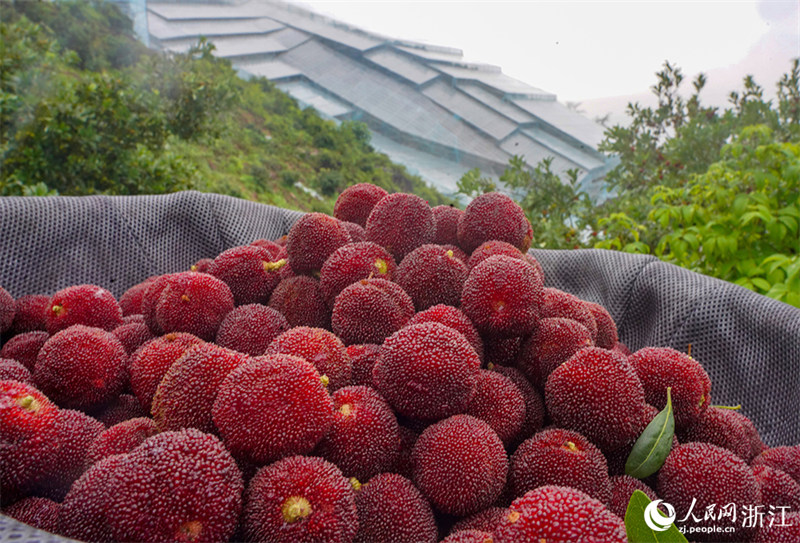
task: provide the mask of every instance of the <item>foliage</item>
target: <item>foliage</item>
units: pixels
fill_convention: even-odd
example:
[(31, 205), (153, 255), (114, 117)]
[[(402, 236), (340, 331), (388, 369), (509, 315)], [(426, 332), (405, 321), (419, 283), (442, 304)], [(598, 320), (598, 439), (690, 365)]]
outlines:
[(654, 251), (657, 256), (698, 272), (716, 276), (800, 307), (800, 153), (800, 142), (782, 143), (774, 141), (772, 130), (763, 125), (743, 129), (735, 141), (723, 148), (722, 159), (711, 165), (706, 173), (696, 177), (691, 185), (677, 189), (657, 187), (653, 195), (653, 207), (649, 219), (660, 224), (668, 231), (660, 240)]
[(630, 105), (631, 125), (626, 127), (617, 126), (607, 131), (603, 149), (618, 153), (622, 163), (606, 177), (617, 195), (586, 221), (601, 232), (594, 247), (654, 254), (665, 261), (732, 282), (800, 307), (800, 236), (797, 225), (800, 220), (798, 151), (800, 144), (800, 64), (797, 59), (777, 84), (777, 104), (763, 98), (763, 90), (749, 75), (743, 82), (743, 91), (730, 93), (730, 108), (723, 111), (702, 106), (699, 94), (706, 81), (701, 74), (694, 83), (694, 93), (685, 101), (676, 93), (682, 80), (681, 71), (668, 64), (658, 75), (659, 82), (653, 89), (659, 99), (659, 108), (653, 109)]
[(331, 212), (337, 193), (350, 184), (370, 181), (390, 191), (415, 192), (435, 205), (450, 201), (370, 146), (369, 130), (362, 122), (346, 121), (339, 124), (322, 118), (312, 109), (304, 109), (264, 78), (241, 80), (228, 61), (214, 57), (214, 44), (203, 39), (185, 54), (161, 54), (148, 50), (134, 38), (131, 23), (115, 5), (97, 0), (69, 0), (57, 2), (0, 0), (2, 8), (0, 55), (0, 195), (119, 193), (128, 194), (166, 192), (188, 188), (218, 192), (290, 208)]
[(134, 64), (148, 49), (134, 37), (132, 22), (113, 4), (100, 0), (92, 0), (61, 2), (55, 2), (24, 0), (2, 0), (3, 15), (14, 17), (23, 16), (52, 30), (62, 47), (77, 54), (77, 64), (79, 68), (93, 71), (122, 68)]
[(197, 45), (192, 46), (186, 54), (152, 55), (143, 57), (137, 67), (137, 73), (145, 76), (138, 85), (149, 89), (162, 98), (160, 105), (164, 114), (169, 132), (184, 140), (213, 139), (224, 134), (223, 116), (238, 105), (239, 99), (236, 74), (229, 62), (212, 56), (215, 46), (202, 37)]

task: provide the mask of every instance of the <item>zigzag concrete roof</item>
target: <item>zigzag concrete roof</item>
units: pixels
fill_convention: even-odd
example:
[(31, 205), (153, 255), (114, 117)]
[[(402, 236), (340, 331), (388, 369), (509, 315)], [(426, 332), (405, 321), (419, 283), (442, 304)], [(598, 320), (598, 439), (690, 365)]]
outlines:
[(216, 55), (229, 59), (244, 76), (265, 76), (304, 105), (313, 105), (322, 115), (339, 120), (363, 120), (373, 132), (373, 146), (409, 168), (445, 193), (454, 194), (459, 176), (472, 168), (480, 167), (486, 175), (500, 175), (512, 155), (521, 155), (532, 168), (543, 158), (552, 157), (554, 170), (559, 173), (575, 167), (586, 184), (602, 176), (608, 168), (608, 159), (596, 150), (604, 128), (558, 102), (555, 95), (505, 75), (498, 66), (466, 62), (460, 49), (422, 44), (378, 35), (326, 18), (291, 4), (253, 0), (208, 0), (204, 3), (176, 2), (163, 3), (147, 2), (147, 20), (150, 44), (169, 51), (184, 52), (203, 35), (216, 44)]

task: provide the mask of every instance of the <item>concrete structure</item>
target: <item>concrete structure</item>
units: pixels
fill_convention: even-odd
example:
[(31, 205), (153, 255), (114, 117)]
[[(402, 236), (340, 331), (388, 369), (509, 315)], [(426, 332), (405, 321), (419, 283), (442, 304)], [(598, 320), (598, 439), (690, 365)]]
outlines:
[[(459, 176), (473, 168), (480, 168), (485, 175), (499, 176), (512, 155), (520, 155), (531, 168), (548, 156), (553, 158), (552, 168), (559, 173), (575, 168), (589, 193), (599, 192), (599, 180), (609, 168), (609, 159), (596, 150), (604, 128), (558, 102), (555, 95), (504, 75), (499, 67), (465, 62), (459, 49), (428, 45), (382, 36), (323, 17), (292, 4), (252, 0), (145, 2), (147, 27), (145, 39), (151, 46), (174, 52), (185, 52), (203, 36), (216, 45), (216, 55), (229, 59), (244, 77), (264, 76), (306, 106), (312, 106), (324, 116), (338, 120), (363, 120), (373, 132), (372, 145), (447, 194), (454, 194)], [(131, 0), (130, 9), (140, 12), (143, 0)]]

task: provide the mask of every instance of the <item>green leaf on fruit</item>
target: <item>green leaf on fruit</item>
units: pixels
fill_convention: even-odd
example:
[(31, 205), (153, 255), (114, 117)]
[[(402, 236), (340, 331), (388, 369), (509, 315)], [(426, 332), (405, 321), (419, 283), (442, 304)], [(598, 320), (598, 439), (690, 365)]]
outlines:
[(666, 405), (647, 426), (635, 443), (625, 465), (625, 474), (641, 479), (653, 474), (661, 468), (671, 449), (674, 433), (674, 418), (671, 397), (671, 388), (667, 388), (667, 401)]
[[(639, 490), (635, 490), (632, 495), (625, 514), (624, 522), (629, 543), (688, 543), (687, 540), (674, 524), (655, 507), (647, 508), (652, 502), (645, 493)], [(651, 515), (650, 522), (656, 529), (648, 525), (645, 515)]]

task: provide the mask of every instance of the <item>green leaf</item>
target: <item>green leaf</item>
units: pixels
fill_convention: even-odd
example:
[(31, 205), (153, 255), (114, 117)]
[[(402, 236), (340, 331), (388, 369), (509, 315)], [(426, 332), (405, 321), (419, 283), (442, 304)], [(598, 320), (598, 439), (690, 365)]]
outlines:
[(641, 479), (653, 474), (660, 469), (669, 454), (672, 444), (674, 433), (674, 418), (671, 397), (671, 387), (667, 387), (667, 405), (647, 426), (635, 443), (625, 465), (625, 474)]
[[(632, 495), (625, 514), (624, 522), (629, 543), (688, 543), (687, 540), (673, 523), (665, 530), (655, 530), (648, 525), (645, 519), (645, 512), (651, 501), (643, 491), (635, 490)], [(667, 522), (667, 518), (657, 509), (651, 507), (652, 511)], [(667, 524), (654, 519), (656, 525), (663, 526)]]
[(763, 291), (768, 291), (771, 287), (770, 283), (764, 279), (762, 278), (756, 277), (752, 279), (753, 286), (754, 285)]

